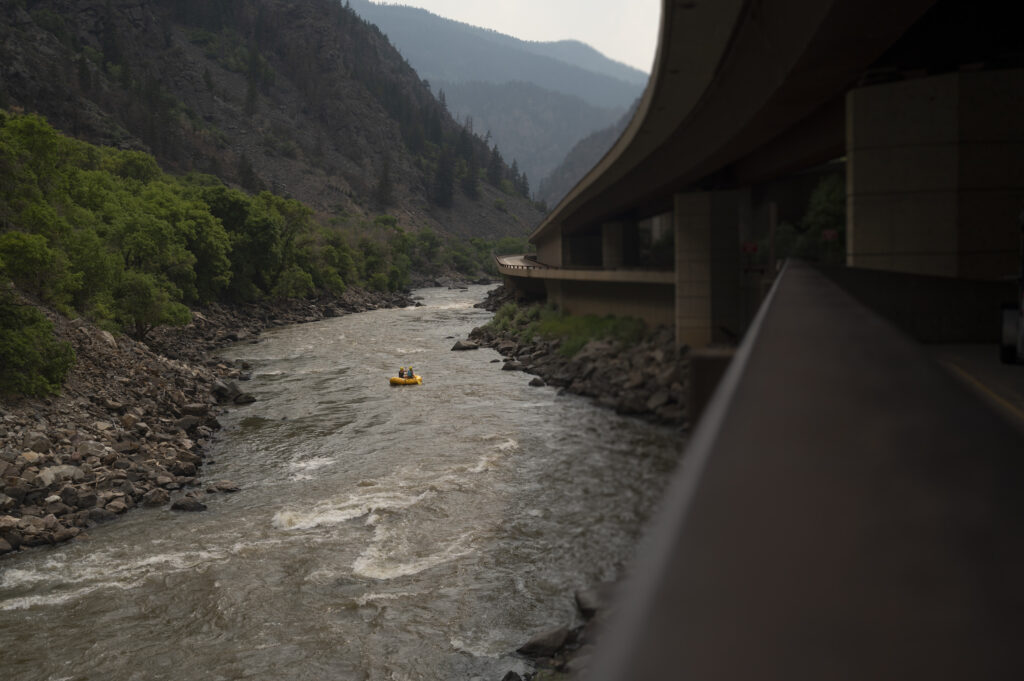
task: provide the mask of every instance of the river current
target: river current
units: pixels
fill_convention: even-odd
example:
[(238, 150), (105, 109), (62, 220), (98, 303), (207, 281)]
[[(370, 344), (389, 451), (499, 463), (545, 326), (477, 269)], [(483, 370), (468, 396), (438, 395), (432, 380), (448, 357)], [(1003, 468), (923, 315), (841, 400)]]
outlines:
[[(528, 667), (511, 652), (538, 631), (578, 621), (572, 591), (618, 577), (631, 556), (684, 445), (678, 432), (615, 415), (582, 398), (528, 385), (530, 375), (501, 371), (494, 350), (450, 352), (452, 344), (491, 315), (473, 307), (488, 289), (476, 286), (466, 290), (423, 289), (422, 307), (380, 310), (267, 331), (257, 343), (233, 346), (221, 354), (251, 363), (254, 377), (244, 385), (259, 401), (224, 413), (203, 474), (205, 480), (231, 479), (242, 491), (208, 496), (203, 514), (140, 508), (67, 544), (0, 558), (0, 677), (15, 680), (143, 679), (406, 680), (497, 679)], [(425, 379), (421, 386), (390, 387), (386, 378), (410, 363)]]

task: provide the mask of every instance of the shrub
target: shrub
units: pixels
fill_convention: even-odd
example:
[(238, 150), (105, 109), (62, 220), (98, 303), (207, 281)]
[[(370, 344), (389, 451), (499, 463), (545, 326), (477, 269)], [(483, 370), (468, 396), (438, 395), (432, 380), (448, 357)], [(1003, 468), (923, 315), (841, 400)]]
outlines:
[(19, 304), (6, 297), (0, 301), (0, 393), (12, 393), (39, 397), (58, 392), (67, 374), (74, 362), (74, 353), (70, 345), (53, 337), (52, 324), (37, 310), (31, 306)]

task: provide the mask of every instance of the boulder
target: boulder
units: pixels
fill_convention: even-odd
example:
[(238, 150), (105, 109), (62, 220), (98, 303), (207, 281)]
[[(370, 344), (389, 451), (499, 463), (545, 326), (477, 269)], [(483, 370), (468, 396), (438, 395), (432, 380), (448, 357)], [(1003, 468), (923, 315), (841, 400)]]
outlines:
[(234, 397), (233, 402), (240, 405), (246, 404), (250, 404), (256, 401), (256, 397), (250, 393), (244, 392), (240, 393)]
[(189, 497), (185, 497), (174, 502), (171, 506), (171, 510), (190, 512), (198, 512), (207, 510), (207, 507), (196, 499)]
[(467, 341), (459, 340), (452, 346), (451, 350), (455, 351), (474, 350), (479, 349), (480, 345), (473, 341)]
[(565, 643), (569, 634), (569, 629), (563, 625), (535, 636), (517, 650), (517, 652), (525, 656), (534, 658), (549, 657), (556, 653)]
[(529, 386), (536, 387), (544, 387), (546, 384), (544, 380), (539, 377), (535, 377), (529, 382)]
[(180, 407), (182, 414), (199, 417), (206, 416), (209, 411), (209, 405), (204, 403), (186, 403)]
[(153, 507), (162, 506), (170, 502), (170, 495), (166, 490), (159, 488), (155, 488), (146, 493), (142, 498), (142, 505), (148, 507)]
[(60, 465), (43, 468), (39, 473), (37, 477), (37, 483), (44, 487), (49, 488), (58, 483), (62, 483), (69, 480), (73, 482), (79, 482), (84, 478), (84, 474), (79, 467), (70, 465)]
[(26, 434), (23, 440), (23, 446), (25, 449), (40, 453), (46, 453), (50, 451), (52, 445), (48, 437), (44, 434), (39, 432), (34, 431)]
[(653, 394), (648, 400), (646, 404), (648, 411), (654, 411), (668, 403), (670, 396), (668, 390), (660, 390)]
[(23, 466), (30, 466), (35, 465), (40, 462), (43, 458), (41, 454), (33, 450), (29, 450), (22, 453), (15, 462), (19, 463)]
[(240, 388), (232, 381), (223, 382), (225, 381), (216, 380), (213, 384), (211, 391), (215, 398), (222, 402), (233, 401), (241, 392)]
[(14, 549), (11, 544), (4, 539), (0, 537), (0, 555), (13, 551)]
[(104, 522), (116, 518), (116, 513), (105, 508), (95, 507), (88, 510), (88, 520), (95, 522)]
[(207, 491), (214, 493), (218, 492), (225, 493), (231, 493), (238, 492), (241, 488), (235, 483), (228, 480), (220, 480), (212, 483), (208, 486)]
[(200, 420), (197, 416), (187, 415), (177, 419), (174, 423), (174, 429), (186, 432), (190, 432), (200, 425)]
[(86, 489), (78, 491), (76, 506), (81, 509), (92, 509), (96, 507), (98, 499), (97, 495), (94, 491)]
[(101, 457), (104, 455), (106, 448), (104, 444), (96, 441), (86, 441), (79, 444), (77, 448), (78, 453), (83, 457), (87, 457), (92, 456)]

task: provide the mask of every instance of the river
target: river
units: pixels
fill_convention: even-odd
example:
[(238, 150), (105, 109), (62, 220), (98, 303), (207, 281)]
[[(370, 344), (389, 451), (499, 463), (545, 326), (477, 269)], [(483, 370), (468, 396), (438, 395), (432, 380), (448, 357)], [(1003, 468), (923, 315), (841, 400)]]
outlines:
[[(536, 632), (577, 621), (572, 591), (617, 577), (630, 557), (682, 450), (683, 438), (673, 430), (618, 416), (585, 399), (529, 386), (526, 373), (501, 371), (494, 350), (450, 352), (451, 345), (491, 315), (473, 307), (488, 289), (476, 285), (468, 290), (420, 289), (423, 307), (380, 310), (267, 331), (257, 343), (238, 344), (221, 354), (250, 362), (254, 376), (245, 386), (259, 401), (226, 412), (203, 473), (206, 480), (231, 479), (242, 491), (208, 496), (203, 514), (140, 508), (67, 544), (27, 551), (0, 559), (0, 675), (7, 680), (247, 679), (314, 680), (500, 679), (509, 671), (529, 668), (511, 652)], [(386, 378), (409, 363), (425, 378), (422, 386), (390, 387)]]

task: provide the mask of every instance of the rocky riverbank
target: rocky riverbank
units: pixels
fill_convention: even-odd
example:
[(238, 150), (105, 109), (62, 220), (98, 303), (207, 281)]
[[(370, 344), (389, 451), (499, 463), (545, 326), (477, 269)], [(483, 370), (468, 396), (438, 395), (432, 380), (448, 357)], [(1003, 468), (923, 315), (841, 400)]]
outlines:
[(595, 652), (599, 634), (607, 625), (613, 612), (613, 597), (616, 585), (612, 583), (603, 583), (592, 588), (576, 591), (574, 597), (577, 611), (584, 622), (575, 626), (564, 625), (539, 633), (517, 649), (518, 655), (529, 660), (535, 669), (523, 676), (515, 672), (508, 672), (501, 681), (555, 681), (582, 677), (590, 666)]
[[(622, 414), (641, 417), (664, 424), (682, 427), (687, 425), (686, 394), (689, 369), (687, 347), (675, 348), (673, 331), (664, 327), (652, 329), (638, 343), (627, 345), (611, 341), (593, 340), (569, 358), (558, 351), (561, 344), (558, 339), (524, 338), (523, 327), (497, 333), (487, 325), (475, 329), (469, 335), (469, 340), (457, 343), (453, 349), (468, 350), (480, 347), (492, 347), (505, 357), (502, 369), (523, 371), (535, 375), (530, 385), (540, 386), (549, 385), (571, 393), (591, 397), (600, 405)], [(511, 300), (509, 293), (501, 287), (492, 291), (480, 307), (494, 311)]]
[[(553, 339), (525, 339), (525, 326), (498, 333), (487, 325), (474, 329), (467, 340), (457, 342), (452, 350), (469, 350), (490, 346), (506, 357), (500, 369), (522, 371), (535, 375), (530, 385), (539, 386), (550, 385), (570, 393), (591, 397), (600, 405), (618, 412), (686, 430), (688, 426), (686, 399), (689, 373), (688, 348), (675, 348), (674, 335), (668, 328), (651, 329), (638, 343), (627, 345), (601, 340), (591, 341), (570, 358), (559, 353), (560, 341)], [(576, 605), (584, 623), (575, 626), (571, 623), (538, 633), (515, 652), (530, 661), (535, 670), (523, 676), (510, 671), (501, 681), (553, 681), (580, 677), (590, 664), (600, 632), (610, 617), (614, 585), (604, 584), (574, 593)], [(514, 302), (511, 292), (498, 286), (477, 306), (495, 312), (507, 303)]]
[(0, 555), (26, 547), (62, 542), (139, 506), (163, 506), (182, 511), (201, 511), (205, 495), (238, 490), (231, 481), (204, 481), (200, 475), (206, 447), (218, 426), (217, 415), (227, 405), (247, 404), (255, 399), (238, 385), (247, 378), (245, 365), (235, 366), (208, 355), (225, 344), (256, 338), (267, 327), (314, 321), (353, 312), (415, 304), (408, 295), (350, 291), (339, 299), (236, 306), (213, 306), (196, 312), (187, 327), (158, 329), (145, 344), (97, 328), (81, 320), (70, 320), (50, 312), (56, 334), (73, 345), (77, 359), (59, 397), (0, 401)]

